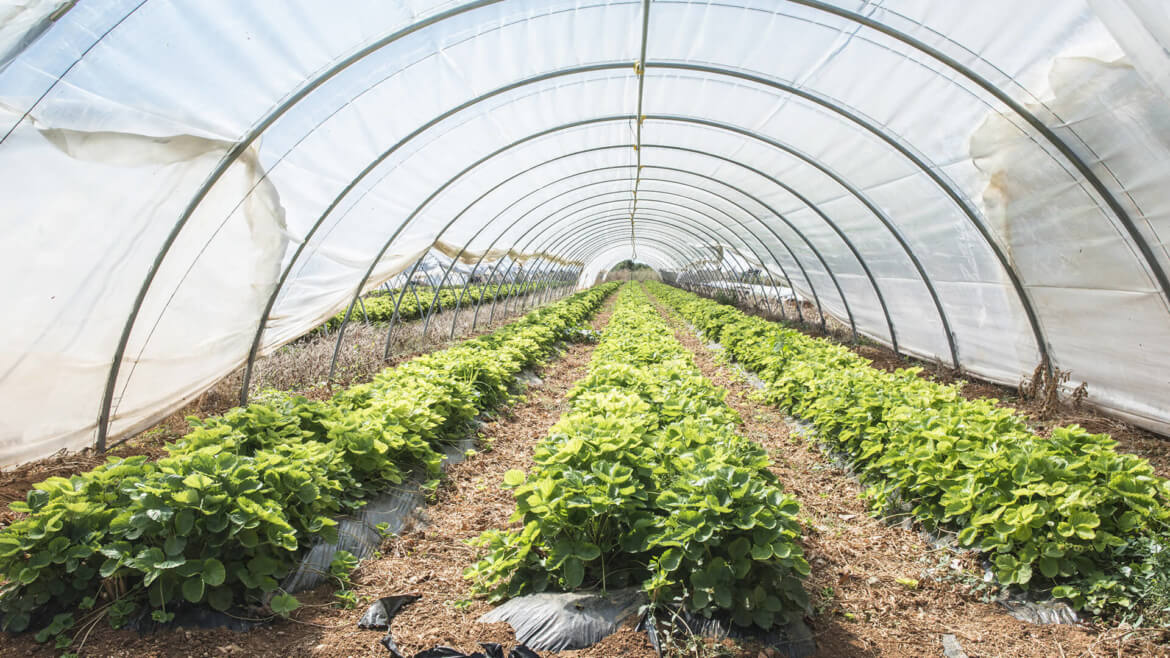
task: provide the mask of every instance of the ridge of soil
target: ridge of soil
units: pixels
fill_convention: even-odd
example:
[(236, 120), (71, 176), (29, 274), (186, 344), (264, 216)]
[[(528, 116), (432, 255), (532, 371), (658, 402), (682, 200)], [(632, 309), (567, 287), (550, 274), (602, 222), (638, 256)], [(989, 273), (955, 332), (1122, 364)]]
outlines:
[[(81, 656), (140, 657), (187, 656), (268, 656), (288, 658), (307, 656), (388, 656), (387, 650), (378, 643), (384, 632), (358, 629), (356, 623), (372, 600), (396, 594), (420, 594), (422, 599), (405, 608), (391, 623), (392, 634), (404, 656), (443, 644), (468, 652), (479, 650), (477, 642), (497, 642), (509, 648), (516, 643), (513, 631), (507, 623), (481, 624), (475, 620), (493, 607), (481, 599), (470, 599), (470, 586), (461, 573), (478, 558), (478, 550), (465, 543), (487, 529), (509, 527), (514, 505), (512, 494), (500, 487), (505, 470), (530, 468), (533, 448), (567, 408), (565, 394), (584, 374), (595, 345), (576, 343), (541, 369), (542, 385), (529, 389), (520, 402), (500, 412), (479, 429), (479, 453), (448, 468), (434, 498), (420, 511), (421, 523), (410, 525), (381, 546), (382, 556), (366, 560), (352, 573), (353, 589), (360, 601), (353, 610), (334, 607), (335, 586), (325, 585), (296, 595), (303, 605), (290, 618), (242, 632), (225, 629), (171, 629), (148, 635), (110, 629), (104, 620), (97, 625), (83, 647)], [(655, 657), (643, 634), (627, 627), (586, 650), (556, 653), (569, 658)], [(57, 653), (27, 635), (5, 636), (0, 656), (51, 656)], [(591, 326), (598, 330), (607, 324), (617, 297), (613, 295), (594, 318)]]
[[(771, 469), (788, 492), (799, 498), (804, 535), (802, 545), (813, 572), (805, 582), (814, 611), (808, 621), (818, 642), (817, 656), (831, 657), (874, 656), (915, 658), (943, 654), (941, 635), (954, 635), (968, 656), (1032, 657), (1037, 656), (1170, 656), (1170, 649), (1154, 643), (1166, 634), (1155, 630), (1112, 629), (1087, 623), (1079, 625), (1036, 625), (1016, 620), (996, 604), (983, 602), (978, 589), (981, 574), (973, 556), (935, 548), (917, 532), (870, 516), (860, 496), (864, 487), (795, 431), (783, 412), (750, 398), (755, 389), (736, 368), (723, 365), (712, 350), (673, 313), (654, 300), (680, 342), (692, 352), (704, 377), (729, 391), (726, 401), (742, 418), (741, 432), (766, 448), (773, 462)], [(754, 650), (739, 655), (755, 658)]]

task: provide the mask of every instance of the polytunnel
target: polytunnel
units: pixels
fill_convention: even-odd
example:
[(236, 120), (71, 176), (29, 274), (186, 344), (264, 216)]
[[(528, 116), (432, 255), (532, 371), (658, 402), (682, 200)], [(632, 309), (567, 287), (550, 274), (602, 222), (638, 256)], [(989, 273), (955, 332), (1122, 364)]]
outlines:
[(569, 273), (583, 286), (620, 260), (635, 257), (667, 272), (760, 270), (764, 297), (789, 289), (863, 337), (991, 381), (1014, 385), (1041, 364), (1070, 373), (1101, 409), (1162, 433), (1170, 432), (1170, 17), (1159, 0), (984, 1), (977, 3), (817, 0), (507, 0), (386, 2), (90, 0), (0, 1), (0, 195), (3, 199), (5, 306), (0, 364), (0, 464), (11, 465), (66, 449), (101, 446), (143, 431), (237, 369), (310, 331), (394, 277), (410, 276), (426, 254), (442, 254), (457, 284), (478, 268)]

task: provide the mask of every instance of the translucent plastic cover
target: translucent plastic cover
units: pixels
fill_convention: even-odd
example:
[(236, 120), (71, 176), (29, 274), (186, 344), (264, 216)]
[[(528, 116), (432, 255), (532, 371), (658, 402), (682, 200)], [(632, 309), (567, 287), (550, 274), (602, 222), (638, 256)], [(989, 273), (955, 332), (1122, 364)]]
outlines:
[(761, 271), (773, 292), (790, 289), (875, 341), (1011, 385), (1044, 360), (1088, 384), (1091, 402), (1147, 427), (1170, 432), (1170, 16), (1160, 0), (782, 1), (691, 2), (686, 0), (410, 2), (271, 0), (232, 2), (0, 0), (0, 198), (4, 198), (2, 259), (8, 320), (0, 329), (0, 465), (132, 435), (173, 411), (258, 354), (295, 339), (430, 252), (452, 261), (559, 263), (578, 272), (581, 284), (631, 255), (673, 271)]

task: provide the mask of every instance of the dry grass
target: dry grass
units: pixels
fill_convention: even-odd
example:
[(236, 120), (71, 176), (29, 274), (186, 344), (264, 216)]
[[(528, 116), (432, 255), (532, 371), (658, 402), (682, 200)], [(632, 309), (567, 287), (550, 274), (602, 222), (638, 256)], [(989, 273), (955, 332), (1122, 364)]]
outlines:
[[(822, 314), (814, 303), (804, 300), (785, 299), (780, 304), (772, 297), (766, 301), (761, 297), (745, 294), (732, 304), (741, 310), (770, 320), (787, 322), (814, 336), (831, 336), (835, 338), (848, 341), (852, 340), (853, 334), (849, 325), (828, 314)], [(722, 303), (730, 303), (731, 297), (720, 297), (716, 300)], [(705, 295), (714, 299), (717, 295)], [(802, 317), (803, 323), (797, 320)]]
[[(476, 322), (474, 307), (439, 312), (431, 320), (423, 335), (424, 320), (401, 323), (394, 327), (388, 359), (384, 359), (389, 325), (354, 322), (347, 326), (333, 377), (329, 379), (329, 369), (337, 339), (337, 332), (317, 333), (285, 346), (256, 362), (249, 388), (250, 396), (267, 388), (303, 392), (349, 386), (370, 381), (374, 375), (387, 367), (424, 352), (443, 348), (472, 336), (489, 332), (525, 313), (542, 300), (539, 294), (533, 294), (508, 304), (506, 312), (503, 304), (496, 306), (495, 318), (491, 318), (491, 304), (485, 304)], [(231, 378), (238, 396), (240, 380), (237, 372)], [(455, 327), (454, 338), (450, 338), (453, 321)]]

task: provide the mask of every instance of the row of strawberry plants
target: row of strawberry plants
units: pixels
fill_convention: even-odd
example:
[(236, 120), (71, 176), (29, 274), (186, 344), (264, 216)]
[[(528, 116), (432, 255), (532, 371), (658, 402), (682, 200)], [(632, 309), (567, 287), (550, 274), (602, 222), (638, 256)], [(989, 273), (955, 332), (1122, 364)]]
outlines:
[(781, 492), (764, 449), (734, 432), (739, 417), (724, 401), (726, 392), (703, 378), (689, 352), (676, 340), (639, 285), (627, 284), (590, 364), (588, 374), (570, 392), (571, 407), (537, 447), (531, 472), (508, 471), (503, 484), (514, 491), (518, 529), (487, 531), (475, 541), (488, 552), (464, 574), (494, 600), (547, 589), (612, 588), (639, 584), (655, 604), (709, 616), (722, 611), (740, 625), (768, 628), (807, 611), (807, 599), (800, 580), (810, 572), (800, 546), (797, 501)]
[(166, 621), (179, 600), (219, 609), (266, 604), (275, 612), (287, 612), (298, 604), (288, 593), (278, 593), (279, 583), (318, 536), (335, 542), (335, 516), (359, 508), (372, 495), (402, 481), (415, 468), (437, 476), (442, 456), (434, 446), (464, 433), (474, 415), (507, 402), (516, 374), (550, 356), (558, 341), (570, 338), (617, 284), (596, 287), (533, 312), (493, 333), (415, 359), (380, 373), (371, 383), (355, 386), (321, 402), (270, 391), (250, 406), (194, 423), (191, 433), (168, 448), (169, 456), (150, 463), (145, 457), (115, 458), (88, 473), (43, 481), (10, 508), (26, 516), (0, 531), (0, 605), (6, 630), (19, 631), (56, 615), (41, 634), (55, 634), (71, 626), (75, 609), (105, 612), (116, 627), (145, 604), (156, 620)]
[(1161, 545), (1170, 516), (1170, 483), (1156, 476), (1148, 461), (1119, 451), (1109, 435), (1089, 433), (1077, 425), (1054, 428), (1047, 438), (1032, 433), (1023, 418), (989, 400), (965, 400), (958, 385), (942, 385), (919, 377), (917, 367), (885, 373), (843, 346), (807, 335), (674, 288), (656, 283), (652, 292), (677, 310), (709, 339), (720, 342), (731, 356), (766, 382), (765, 399), (814, 425), (822, 442), (851, 460), (873, 509), (880, 513), (908, 512), (931, 529), (955, 532), (961, 545), (986, 553), (998, 583), (1042, 590), (1096, 612), (1133, 608), (1145, 592), (1144, 582), (1155, 575), (1149, 547)]
[[(422, 318), (432, 307), (432, 301), (437, 310), (453, 309), (457, 304), (464, 308), (472, 307), (476, 304), (506, 298), (517, 293), (530, 294), (551, 288), (567, 286), (569, 282), (554, 281), (528, 284), (488, 284), (467, 286), (465, 292), (463, 286), (446, 287), (439, 289), (437, 300), (433, 288), (422, 287), (399, 298), (400, 290), (363, 297), (364, 315), (356, 307), (351, 314), (351, 321), (359, 317), (375, 323), (388, 323), (393, 319), (396, 302), (398, 306), (398, 321), (408, 321)], [(341, 311), (322, 325), (318, 330), (333, 331), (340, 326), (346, 315), (346, 311)]]

